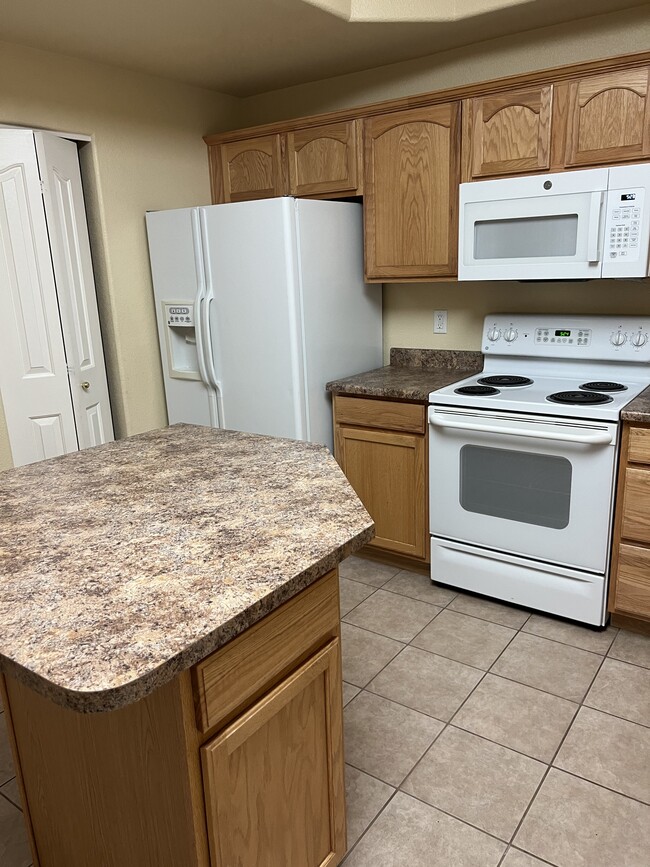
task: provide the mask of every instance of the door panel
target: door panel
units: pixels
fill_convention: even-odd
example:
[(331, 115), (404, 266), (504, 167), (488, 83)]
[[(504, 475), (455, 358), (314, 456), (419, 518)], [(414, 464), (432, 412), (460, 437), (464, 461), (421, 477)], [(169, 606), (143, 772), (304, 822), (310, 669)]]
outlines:
[(280, 196), (285, 193), (285, 183), (282, 160), (282, 140), (278, 134), (256, 138), (226, 143), (219, 147), (221, 182), (221, 189), (218, 193), (218, 184), (214, 185), (213, 194), (217, 194), (213, 201), (234, 202)]
[(73, 142), (50, 133), (36, 132), (34, 136), (44, 191), (44, 200), (70, 379), (70, 385), (80, 449), (111, 441), (114, 437), (95, 286), (77, 148)]
[(340, 643), (336, 638), (202, 749), (202, 758), (212, 867), (333, 867), (341, 861), (346, 849), (342, 739), (342, 705), (340, 689)]
[(78, 446), (61, 328), (36, 156), (32, 131), (25, 130), (1, 130), (0, 135), (0, 289), (4, 309), (0, 321), (0, 344), (2, 355), (0, 367), (0, 385), (11, 445), (13, 460), (16, 466), (77, 450)]
[(361, 121), (348, 121), (310, 129), (291, 131), (287, 134), (287, 149), (290, 183), (290, 193), (297, 196), (332, 195), (352, 196), (361, 194), (361, 168), (359, 164), (361, 147)]

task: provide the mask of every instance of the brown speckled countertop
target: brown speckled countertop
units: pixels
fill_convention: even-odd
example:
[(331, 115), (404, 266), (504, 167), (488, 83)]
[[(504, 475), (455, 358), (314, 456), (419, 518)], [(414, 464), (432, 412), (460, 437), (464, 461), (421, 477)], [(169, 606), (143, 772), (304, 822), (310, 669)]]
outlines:
[(631, 422), (638, 422), (650, 424), (650, 387), (648, 387), (622, 409), (621, 414), (621, 420)]
[(327, 384), (328, 391), (340, 394), (376, 397), (390, 399), (415, 401), (428, 403), (429, 394), (433, 391), (472, 375), (483, 368), (483, 357), (481, 352), (467, 351), (391, 348), (390, 357), (390, 365), (374, 370), (331, 382)]
[(0, 664), (3, 670), (62, 705), (84, 712), (109, 710), (136, 701), (215, 650), (313, 582), (373, 537), (373, 523), (327, 449), (317, 445), (186, 425), (167, 428), (0, 474)]

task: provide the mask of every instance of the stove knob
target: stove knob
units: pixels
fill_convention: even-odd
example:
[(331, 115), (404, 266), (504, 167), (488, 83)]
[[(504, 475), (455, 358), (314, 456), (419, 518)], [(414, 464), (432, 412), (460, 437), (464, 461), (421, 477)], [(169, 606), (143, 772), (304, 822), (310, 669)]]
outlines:
[(509, 343), (514, 341), (518, 336), (518, 331), (511, 327), (504, 333), (504, 339)]
[(612, 333), (610, 337), (610, 341), (613, 345), (618, 347), (623, 345), (627, 340), (627, 334), (619, 330)]
[(631, 342), (633, 346), (639, 348), (643, 346), (647, 343), (648, 339), (648, 334), (640, 331), (634, 333), (631, 338)]
[(492, 327), (487, 333), (488, 339), (493, 342), (497, 341), (501, 335), (501, 330), (496, 327)]

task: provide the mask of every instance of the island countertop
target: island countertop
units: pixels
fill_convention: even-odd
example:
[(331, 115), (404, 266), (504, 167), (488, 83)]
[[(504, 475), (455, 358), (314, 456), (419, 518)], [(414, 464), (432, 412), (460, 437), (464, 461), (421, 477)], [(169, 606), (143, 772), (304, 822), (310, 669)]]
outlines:
[(188, 425), (177, 425), (0, 474), (0, 664), (3, 670), (60, 704), (84, 712), (110, 710), (138, 700), (222, 646), (310, 584), (372, 538), (374, 524), (326, 448), (312, 444)]

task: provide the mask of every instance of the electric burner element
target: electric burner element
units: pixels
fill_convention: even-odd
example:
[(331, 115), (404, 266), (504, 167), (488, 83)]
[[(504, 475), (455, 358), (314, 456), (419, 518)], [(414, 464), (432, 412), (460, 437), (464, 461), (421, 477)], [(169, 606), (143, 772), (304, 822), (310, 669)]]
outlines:
[(525, 376), (509, 375), (491, 375), (478, 379), (479, 383), (486, 385), (502, 387), (509, 387), (524, 386), (533, 384), (533, 380)]
[(498, 389), (493, 387), (482, 385), (469, 385), (454, 389), (455, 394), (468, 395), (478, 395), (482, 396), (495, 395), (500, 393)]
[(545, 398), (549, 401), (562, 404), (594, 405), (612, 402), (613, 398), (605, 394), (596, 392), (582, 391), (562, 391), (550, 395)]
[(580, 389), (592, 392), (619, 392), (627, 390), (627, 386), (620, 383), (605, 381), (594, 381), (585, 383), (579, 386)]

